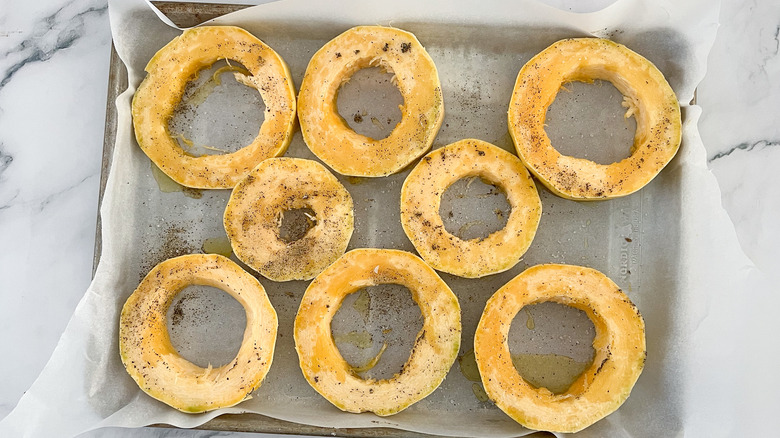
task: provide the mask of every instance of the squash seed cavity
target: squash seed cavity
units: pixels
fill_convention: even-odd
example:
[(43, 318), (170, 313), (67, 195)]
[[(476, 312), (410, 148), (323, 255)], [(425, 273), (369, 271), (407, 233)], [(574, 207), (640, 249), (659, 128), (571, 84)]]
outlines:
[(291, 243), (304, 237), (308, 232), (312, 228), (316, 225), (317, 221), (315, 212), (309, 208), (299, 208), (285, 211), (282, 213), (279, 222), (279, 238), (286, 243)]
[(439, 213), (447, 232), (464, 240), (482, 240), (491, 234), (505, 228), (511, 209), (504, 192), (500, 187), (491, 184), (478, 177), (474, 176), (459, 179), (447, 188), (441, 198)]
[(422, 315), (408, 288), (397, 284), (382, 284), (361, 289), (345, 297), (331, 323), (333, 338), (342, 356), (359, 376), (365, 379), (388, 379), (399, 373), (410, 355), (418, 334), (423, 324)]
[(591, 84), (577, 81), (565, 84), (559, 91), (555, 99), (548, 109), (545, 124), (545, 131), (556, 150), (563, 155), (586, 159), (600, 164), (607, 165), (620, 161), (630, 156), (636, 130), (636, 121), (632, 113), (637, 110), (626, 103), (631, 101), (625, 97), (608, 81), (596, 80)]
[(216, 155), (234, 152), (251, 143), (257, 135), (260, 126), (264, 122), (266, 107), (259, 92), (248, 84), (247, 79), (251, 75), (239, 62), (227, 60), (221, 60), (202, 70), (192, 78), (185, 89), (182, 99), (168, 123), (169, 131), (186, 154), (193, 156)]
[(512, 360), (519, 374), (529, 383), (535, 387), (544, 387), (556, 394), (564, 393), (571, 385), (592, 363), (595, 352), (592, 345), (595, 334), (594, 325), (583, 311), (561, 304), (550, 301), (523, 307), (523, 311), (518, 312), (510, 327), (508, 342)]
[(182, 357), (198, 366), (205, 368), (210, 365), (215, 368), (225, 365), (235, 358), (240, 348), (246, 326), (246, 314), (241, 304), (227, 293), (217, 288), (199, 285), (192, 285), (186, 287), (175, 296), (167, 312), (168, 331), (172, 345)]
[(338, 112), (352, 130), (359, 134), (378, 140), (388, 137), (402, 119), (400, 107), (404, 104), (403, 98), (395, 83), (395, 77), (393, 73), (385, 70), (381, 67), (368, 67), (356, 71), (339, 89), (337, 95), (337, 106)]

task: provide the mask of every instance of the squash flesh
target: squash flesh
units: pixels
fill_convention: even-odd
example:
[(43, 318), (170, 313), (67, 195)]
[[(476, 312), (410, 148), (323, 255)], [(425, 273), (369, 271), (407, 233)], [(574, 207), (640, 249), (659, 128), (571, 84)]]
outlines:
[[(284, 154), (292, 138), (296, 112), (295, 92), (289, 68), (281, 57), (269, 47), (243, 29), (230, 26), (204, 26), (187, 30), (156, 53), (146, 66), (147, 76), (138, 88), (132, 101), (132, 112), (135, 135), (140, 147), (163, 172), (176, 182), (187, 187), (208, 189), (231, 188), (263, 159)], [(257, 89), (266, 105), (265, 119), (259, 129), (259, 133), (251, 143), (233, 153), (195, 157), (187, 154), (171, 136), (168, 125), (190, 79), (200, 71), (221, 59), (238, 61), (252, 74), (239, 81)]]
[[(300, 126), (306, 144), (315, 155), (338, 173), (351, 176), (378, 177), (398, 172), (429, 149), (444, 117), (444, 109), (440, 81), (433, 61), (414, 35), (399, 29), (376, 26), (359, 26), (346, 31), (323, 46), (311, 59), (300, 88), (298, 101)], [(354, 132), (338, 113), (336, 102), (339, 87), (361, 68), (378, 66), (392, 73), (405, 103), (401, 106), (402, 119), (389, 136), (383, 139), (373, 139)]]
[[(159, 264), (149, 272), (123, 306), (120, 318), (119, 340), (120, 356), (127, 371), (142, 390), (152, 397), (184, 412), (197, 413), (235, 405), (246, 399), (253, 390), (259, 387), (272, 363), (278, 322), (276, 313), (259, 282), (224, 256), (193, 254), (167, 260)], [(167, 327), (167, 311), (175, 296), (187, 285), (201, 285), (215, 287), (227, 292), (243, 306), (246, 312), (246, 327), (243, 340), (237, 356), (225, 365), (217, 368), (202, 368), (181, 357), (171, 343)]]
[[(438, 387), (454, 362), (459, 349), (461, 332), (460, 309), (457, 298), (433, 270), (417, 257), (404, 251), (380, 249), (358, 249), (349, 252), (320, 274), (307, 289), (295, 320), (294, 335), (300, 365), (305, 378), (316, 391), (341, 410), (357, 413), (369, 411), (381, 416), (393, 415), (425, 397)], [(416, 339), (411, 355), (400, 373), (389, 379), (367, 380), (360, 378), (339, 352), (331, 333), (331, 321), (345, 296), (361, 288), (388, 283), (401, 284), (409, 289), (424, 318), (423, 327)]]
[[(281, 157), (265, 160), (249, 173), (245, 179), (238, 183), (232, 192), (224, 213), (224, 226), (236, 256), (249, 266), (273, 281), (306, 280), (313, 278), (345, 252), (354, 228), (353, 202), (350, 194), (338, 180), (323, 166), (315, 161), (296, 158)], [(316, 224), (300, 239), (290, 242), (283, 241), (279, 233), (279, 222), (283, 212), (300, 208), (311, 208), (316, 216)]]
[[(634, 193), (652, 180), (669, 162), (679, 149), (682, 129), (680, 108), (675, 94), (661, 72), (650, 62), (626, 47), (608, 40), (593, 38), (560, 40), (532, 58), (519, 72), (508, 111), (509, 129), (520, 158), (541, 182), (558, 196), (575, 200), (593, 200), (614, 198)], [(630, 157), (609, 165), (602, 165), (589, 160), (562, 155), (554, 148), (544, 129), (547, 110), (563, 84), (573, 81), (591, 82), (596, 79), (609, 80), (624, 96), (624, 104), (627, 108), (626, 117), (633, 115), (636, 119), (636, 131)]]
[[(404, 231), (424, 260), (435, 269), (467, 278), (476, 278), (505, 271), (515, 265), (530, 246), (541, 218), (542, 206), (536, 187), (529, 173), (517, 157), (489, 143), (473, 139), (465, 139), (435, 150), (424, 157), (405, 180), (401, 193), (401, 220)], [(439, 213), (442, 193), (455, 181), (471, 176), (478, 176), (502, 188), (506, 194), (511, 210), (505, 227), (482, 239), (463, 240), (447, 232)]]
[[(539, 265), (526, 270), (497, 291), (488, 301), (475, 333), (475, 355), (485, 389), (495, 404), (516, 421), (528, 428), (555, 432), (572, 433), (584, 429), (617, 409), (628, 397), (644, 366), (646, 351), (644, 321), (635, 306), (610, 279), (594, 269), (567, 265)], [(519, 375), (512, 362), (507, 340), (510, 325), (515, 315), (525, 306), (547, 301), (555, 302), (583, 310), (595, 325), (593, 345), (595, 352), (593, 363), (564, 393), (554, 394), (545, 388), (534, 388)]]

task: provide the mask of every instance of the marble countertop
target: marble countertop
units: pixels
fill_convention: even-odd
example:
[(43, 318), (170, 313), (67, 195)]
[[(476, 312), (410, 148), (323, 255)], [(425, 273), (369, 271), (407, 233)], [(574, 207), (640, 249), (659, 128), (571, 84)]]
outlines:
[[(0, 240), (4, 249), (0, 255), (0, 366), (0, 419), (8, 414), (45, 365), (73, 311), (91, 280), (111, 38), (105, 0), (48, 0), (37, 2), (3, 0), (0, 10)], [(780, 171), (780, 57), (780, 2), (753, 0), (723, 0), (721, 26), (709, 59), (708, 73), (698, 90), (698, 103), (704, 110), (699, 128), (706, 147), (709, 165), (721, 188), (723, 204), (733, 222), (744, 251), (770, 278), (780, 280)], [(122, 430), (96, 431), (89, 436), (177, 437), (227, 436), (232, 434), (160, 429)], [(575, 5), (580, 9), (612, 3), (602, 0)], [(569, 0), (547, 0), (568, 9), (577, 2)]]

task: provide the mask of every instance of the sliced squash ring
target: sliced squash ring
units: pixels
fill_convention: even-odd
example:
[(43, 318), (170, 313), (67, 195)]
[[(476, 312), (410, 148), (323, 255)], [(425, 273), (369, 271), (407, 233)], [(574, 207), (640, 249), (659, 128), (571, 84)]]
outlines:
[[(236, 185), (228, 201), (224, 215), (224, 226), (236, 256), (250, 267), (272, 281), (310, 280), (345, 253), (354, 228), (353, 203), (350, 194), (331, 172), (317, 162), (305, 159), (281, 157), (263, 161)], [(309, 208), (315, 212), (315, 224), (302, 238), (289, 242), (282, 240), (279, 233), (282, 214), (287, 210)]]
[[(178, 183), (188, 187), (210, 189), (231, 188), (262, 160), (284, 154), (292, 138), (296, 112), (295, 92), (289, 69), (281, 57), (261, 41), (241, 28), (226, 26), (205, 26), (186, 30), (156, 53), (146, 66), (147, 76), (136, 91), (132, 105), (133, 122), (137, 141), (144, 152), (165, 174)], [(258, 90), (266, 106), (265, 118), (255, 139), (248, 145), (230, 154), (194, 157), (181, 148), (169, 131), (168, 123), (182, 98), (187, 84), (199, 71), (222, 59), (240, 62), (252, 75), (242, 79), (242, 83), (252, 86)]]
[[(299, 119), (304, 140), (313, 153), (338, 173), (351, 176), (378, 177), (395, 173), (423, 154), (430, 148), (444, 117), (444, 109), (439, 78), (433, 61), (414, 35), (399, 29), (375, 26), (359, 26), (346, 31), (323, 46), (311, 59), (302, 82), (299, 95)], [(404, 102), (401, 108), (402, 119), (387, 138), (377, 140), (355, 133), (338, 113), (336, 102), (339, 87), (361, 68), (378, 66), (393, 73)]]
[[(381, 416), (388, 416), (399, 412), (433, 392), (444, 379), (455, 360), (460, 346), (461, 322), (458, 299), (440, 277), (419, 258), (408, 252), (385, 249), (356, 249), (346, 254), (320, 274), (307, 288), (296, 316), (294, 327), (295, 344), (304, 377), (315, 390), (341, 410), (356, 413), (369, 411)], [(409, 289), (424, 318), (423, 327), (417, 337), (410, 356), (400, 373), (390, 379), (374, 380), (363, 380), (341, 355), (332, 336), (331, 321), (346, 296), (362, 288), (380, 284), (401, 284)]]
[[(509, 130), (520, 158), (542, 183), (559, 196), (575, 200), (597, 200), (625, 196), (635, 192), (651, 181), (677, 153), (681, 139), (681, 114), (677, 97), (663, 75), (651, 62), (622, 45), (605, 39), (591, 38), (578, 38), (556, 42), (526, 63), (518, 75), (508, 112)], [(613, 164), (604, 165), (585, 159), (562, 155), (554, 148), (544, 129), (547, 110), (563, 84), (573, 81), (591, 82), (596, 79), (609, 80), (624, 96), (624, 105), (627, 109), (626, 118), (633, 114), (636, 119), (636, 133), (629, 157)]]
[[(233, 406), (250, 397), (250, 393), (260, 386), (271, 365), (274, 351), (278, 323), (276, 313), (269, 300), (262, 285), (251, 275), (224, 256), (194, 254), (169, 259), (157, 265), (149, 272), (126, 302), (120, 315), (119, 344), (121, 359), (127, 371), (142, 390), (152, 397), (184, 412), (197, 413)], [(181, 357), (171, 344), (167, 324), (167, 312), (175, 296), (188, 285), (201, 285), (215, 287), (227, 292), (244, 307), (246, 314), (246, 327), (239, 352), (232, 361), (218, 368), (202, 368)]]
[[(435, 269), (467, 278), (475, 278), (504, 271), (517, 264), (530, 245), (535, 235), (541, 216), (542, 204), (532, 178), (520, 160), (514, 155), (486, 142), (473, 139), (465, 139), (433, 151), (423, 158), (405, 180), (401, 193), (401, 220), (404, 231), (424, 260)], [(475, 176), (479, 177), (502, 188), (512, 209), (505, 227), (482, 239), (463, 240), (447, 231), (439, 214), (441, 196), (450, 185), (459, 179)]]
[[(572, 433), (583, 429), (616, 410), (628, 397), (643, 368), (646, 354), (644, 321), (637, 309), (615, 283), (598, 271), (585, 267), (549, 264), (529, 268), (498, 290), (488, 301), (475, 333), (475, 356), (485, 390), (498, 407), (519, 423), (531, 429), (565, 433)], [(593, 363), (563, 394), (554, 394), (545, 388), (536, 388), (521, 377), (513, 364), (507, 341), (510, 325), (516, 314), (525, 306), (548, 301), (567, 305), (584, 311), (596, 327), (593, 345), (595, 352)]]

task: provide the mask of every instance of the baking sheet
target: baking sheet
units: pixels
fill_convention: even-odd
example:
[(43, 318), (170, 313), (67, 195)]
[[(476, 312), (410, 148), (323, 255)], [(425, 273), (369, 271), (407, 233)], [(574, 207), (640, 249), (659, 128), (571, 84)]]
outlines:
[[(329, 3), (281, 2), (226, 16), (218, 22), (244, 26), (279, 52), (288, 62), (298, 85), (310, 55), (329, 39), (353, 25), (369, 23), (390, 24), (414, 32), (432, 54), (441, 76), (447, 117), (434, 148), (465, 137), (478, 137), (510, 150), (505, 113), (516, 72), (528, 58), (559, 38), (592, 34), (611, 37), (648, 57), (666, 74), (682, 103), (685, 128), (682, 152), (649, 187), (630, 197), (599, 203), (577, 203), (556, 198), (540, 187), (545, 212), (536, 240), (522, 262), (513, 270), (482, 280), (465, 280), (442, 274), (459, 297), (464, 310), (463, 355), (467, 355), (473, 330), (486, 299), (501, 285), (531, 264), (554, 262), (576, 263), (602, 270), (624, 288), (645, 316), (648, 332), (648, 363), (630, 399), (614, 414), (585, 431), (584, 435), (666, 435), (707, 429), (723, 407), (703, 397), (701, 389), (690, 384), (711, 374), (694, 372), (700, 359), (722, 354), (711, 337), (694, 328), (707, 324), (700, 301), (738, 281), (747, 282), (755, 274), (739, 251), (719, 202), (714, 181), (704, 167), (703, 150), (695, 128), (699, 109), (686, 105), (703, 73), (705, 57), (714, 36), (717, 9), (707, 2), (676, 5), (621, 1), (602, 12), (582, 15), (568, 14), (530, 2), (516, 3), (510, 8), (495, 1), (475, 11), (460, 5), (394, 3), (379, 10), (354, 2)], [(308, 387), (299, 372), (292, 342), (291, 321), (306, 283), (264, 283), (281, 319), (274, 364), (263, 386), (246, 402), (237, 407), (200, 415), (183, 415), (144, 395), (126, 374), (116, 353), (116, 324), (119, 308), (143, 275), (155, 262), (180, 253), (202, 251), (205, 240), (222, 237), (221, 214), (227, 191), (162, 192), (148, 161), (133, 140), (128, 110), (131, 93), (143, 77), (142, 68), (154, 52), (178, 33), (158, 20), (143, 4), (110, 4), (115, 45), (129, 68), (130, 89), (118, 99), (119, 124), (115, 157), (102, 210), (104, 245), (102, 259), (95, 279), (41, 378), (0, 428), (19, 428), (27, 420), (30, 434), (73, 433), (101, 426), (134, 426), (162, 422), (191, 428), (221, 413), (250, 411), (297, 422), (335, 427), (391, 427), (448, 435), (516, 436), (527, 432), (490, 404), (476, 399), (470, 382), (456, 364), (439, 390), (403, 413), (389, 418), (341, 413)], [(343, 180), (355, 200), (356, 232), (349, 247), (390, 247), (413, 250), (399, 227), (397, 201), (405, 173), (378, 180)], [(313, 158), (297, 133), (288, 155)], [(550, 136), (577, 141), (566, 129)], [(568, 115), (591, 117), (592, 110)], [(570, 110), (583, 109), (573, 98)], [(29, 420), (46, 414), (47, 422)]]

